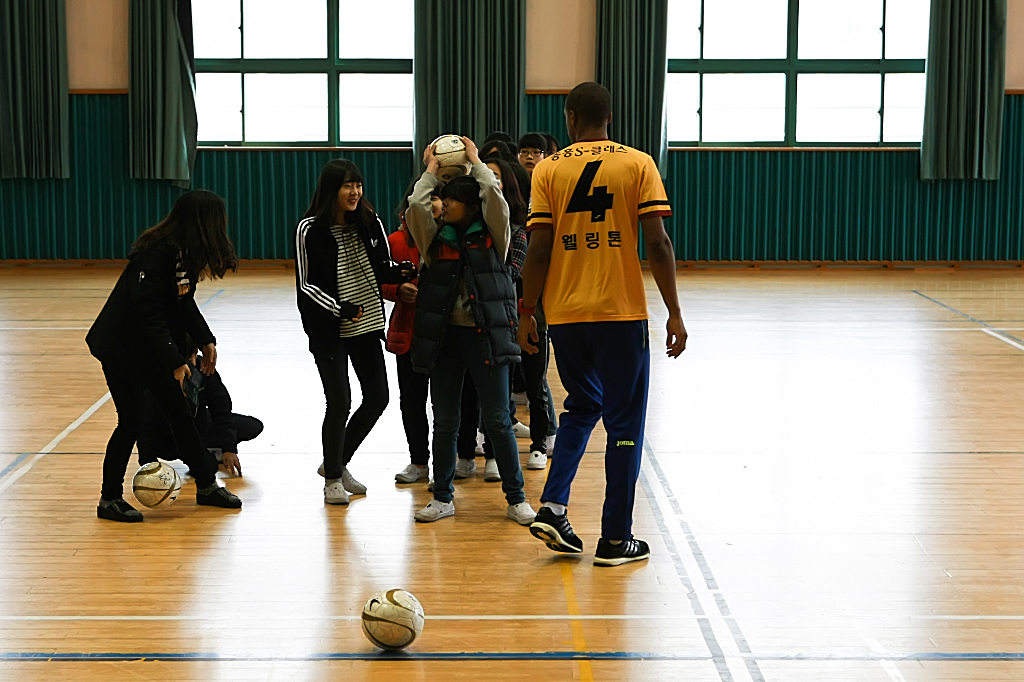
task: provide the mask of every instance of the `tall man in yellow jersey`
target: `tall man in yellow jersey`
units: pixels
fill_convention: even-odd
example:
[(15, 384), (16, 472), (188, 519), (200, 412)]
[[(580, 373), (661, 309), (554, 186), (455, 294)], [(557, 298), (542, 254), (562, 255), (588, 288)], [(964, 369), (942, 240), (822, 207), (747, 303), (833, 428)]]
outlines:
[(606, 487), (601, 536), (595, 555), (594, 565), (609, 566), (648, 558), (648, 544), (631, 536), (635, 489), (640, 467), (648, 391), (650, 360), (646, 297), (637, 247), (641, 224), (650, 267), (669, 313), (667, 354), (674, 359), (685, 349), (686, 335), (676, 292), (674, 251), (661, 219), (672, 214), (657, 167), (649, 155), (607, 139), (607, 130), (611, 117), (609, 90), (597, 83), (587, 82), (574, 87), (565, 102), (566, 125), (573, 144), (537, 164), (532, 177), (532, 200), (528, 228), (532, 232), (523, 271), (524, 294), (520, 304), (519, 342), (526, 353), (537, 353), (534, 311), (541, 294), (560, 377), (568, 394), (542, 500), (543, 506), (529, 530), (554, 551), (580, 553), (584, 546), (568, 523), (567, 512), (571, 484), (594, 426), (602, 418), (608, 437), (605, 458)]

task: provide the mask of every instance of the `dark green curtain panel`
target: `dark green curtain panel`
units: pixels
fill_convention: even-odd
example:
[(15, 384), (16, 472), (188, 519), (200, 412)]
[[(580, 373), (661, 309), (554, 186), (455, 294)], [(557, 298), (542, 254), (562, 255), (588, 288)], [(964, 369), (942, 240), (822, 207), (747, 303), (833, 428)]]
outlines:
[(610, 90), (613, 114), (609, 134), (612, 139), (645, 152), (652, 156), (664, 175), (667, 168), (667, 138), (664, 94), (667, 68), (667, 0), (598, 0), (595, 79)]
[(70, 165), (69, 151), (68, 95), (65, 0), (0, 0), (0, 178), (68, 178)]
[(996, 180), (999, 176), (1004, 95), (1007, 0), (932, 0), (927, 70), (925, 114), (921, 154), (921, 177), (925, 180), (948, 179), (973, 179)]
[(415, 52), (414, 57), (415, 121), (414, 143), (417, 168), (424, 148), (438, 135), (450, 133), (469, 136), (478, 143), (490, 132), (503, 129), (515, 138), (519, 135), (525, 122), (525, 58), (526, 0), (415, 0)]
[[(167, 179), (179, 187), (189, 187), (197, 144), (197, 119), (193, 70), (190, 60), (191, 47), (187, 44), (179, 22), (179, 3), (175, 0), (132, 0), (130, 7), (130, 70), (129, 107), (130, 171), (132, 177), (142, 179)], [(191, 35), (191, 21), (185, 29)]]

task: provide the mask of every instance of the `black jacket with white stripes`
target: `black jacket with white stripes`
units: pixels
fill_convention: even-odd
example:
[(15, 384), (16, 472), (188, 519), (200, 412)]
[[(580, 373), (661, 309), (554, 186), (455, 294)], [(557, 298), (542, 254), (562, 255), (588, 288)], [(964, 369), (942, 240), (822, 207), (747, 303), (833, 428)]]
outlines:
[[(309, 349), (314, 355), (332, 357), (338, 345), (341, 318), (350, 319), (358, 313), (358, 306), (338, 299), (338, 246), (329, 224), (317, 225), (314, 218), (306, 218), (298, 224), (295, 237), (297, 302), (304, 330), (309, 338)], [(400, 264), (392, 260), (384, 226), (376, 215), (372, 225), (358, 225), (358, 231), (364, 245), (378, 285), (383, 284), (397, 284), (405, 281)]]

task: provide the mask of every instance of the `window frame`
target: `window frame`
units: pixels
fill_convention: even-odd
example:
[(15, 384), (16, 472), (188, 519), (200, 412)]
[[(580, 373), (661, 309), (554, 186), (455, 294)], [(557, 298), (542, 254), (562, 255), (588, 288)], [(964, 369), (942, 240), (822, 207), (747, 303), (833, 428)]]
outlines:
[(340, 20), (339, 0), (325, 0), (327, 7), (327, 33), (328, 49), (326, 58), (244, 58), (244, 40), (245, 28), (243, 0), (238, 0), (240, 16), (240, 46), (242, 58), (195, 58), (195, 73), (222, 73), (239, 74), (241, 81), (242, 102), (241, 107), (243, 139), (245, 135), (245, 73), (287, 74), (327, 74), (328, 88), (328, 140), (283, 142), (277, 141), (200, 141), (199, 147), (222, 147), (340, 148), (412, 148), (413, 141), (348, 141), (341, 139), (340, 123), (339, 76), (347, 73), (370, 74), (413, 74), (413, 59), (356, 59), (339, 57)]
[[(783, 59), (704, 59), (704, 9), (706, 0), (701, 0), (700, 45), (700, 57), (696, 59), (668, 59), (668, 73), (697, 74), (699, 91), (698, 122), (698, 137), (703, 138), (703, 75), (708, 74), (736, 73), (741, 74), (784, 74), (786, 83), (785, 104), (785, 135), (783, 141), (755, 142), (705, 142), (701, 139), (686, 141), (668, 140), (668, 146), (675, 148), (697, 147), (744, 148), (867, 148), (920, 147), (920, 142), (884, 142), (885, 82), (887, 74), (925, 73), (925, 59), (886, 59), (885, 54), (885, 36), (886, 2), (882, 2), (882, 54), (880, 59), (798, 59), (799, 0), (788, 0), (787, 35), (787, 57)], [(801, 142), (796, 140), (797, 108), (797, 83), (799, 74), (880, 74), (879, 133), (878, 142)]]

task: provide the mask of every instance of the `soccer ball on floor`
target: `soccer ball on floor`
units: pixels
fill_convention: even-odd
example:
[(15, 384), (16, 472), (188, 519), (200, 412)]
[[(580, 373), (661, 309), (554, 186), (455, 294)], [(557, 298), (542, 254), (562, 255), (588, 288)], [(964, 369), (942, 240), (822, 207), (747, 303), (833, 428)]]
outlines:
[(390, 650), (399, 650), (411, 644), (422, 631), (424, 623), (424, 611), (417, 599), (409, 592), (397, 589), (378, 592), (372, 596), (362, 609), (362, 626), (364, 633), (371, 643), (380, 648)]
[(137, 500), (145, 506), (151, 508), (163, 505), (169, 506), (176, 500), (182, 485), (182, 481), (176, 470), (168, 464), (158, 461), (145, 464), (138, 470), (133, 479), (133, 492)]
[(434, 156), (438, 160), (439, 167), (435, 174), (442, 182), (447, 182), (455, 178), (468, 174), (470, 166), (467, 156), (465, 144), (459, 136), (449, 134), (440, 136), (432, 142)]

